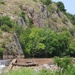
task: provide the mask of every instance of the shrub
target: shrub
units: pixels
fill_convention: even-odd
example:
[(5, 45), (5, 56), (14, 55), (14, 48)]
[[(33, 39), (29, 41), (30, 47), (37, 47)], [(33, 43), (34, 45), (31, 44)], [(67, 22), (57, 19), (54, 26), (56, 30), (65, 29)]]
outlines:
[[(67, 56), (67, 57), (62, 58), (56, 57), (54, 59), (54, 63), (58, 66), (59, 70), (59, 72), (60, 72), (64, 73), (67, 69), (68, 71), (68, 67), (73, 67), (72, 60), (71, 58)], [(62, 73), (62, 75), (63, 75), (63, 74)]]
[(4, 25), (4, 24), (11, 28), (12, 28), (14, 24), (13, 21), (12, 22), (8, 16), (4, 16), (0, 18), (0, 26)]
[(69, 45), (69, 49), (68, 53), (69, 55), (74, 57), (75, 55), (75, 39), (73, 39)]
[(4, 49), (2, 48), (0, 48), (0, 56), (1, 60), (3, 57), (3, 53)]
[(0, 4), (6, 4), (2, 1), (0, 1)]
[(75, 25), (75, 15), (73, 15), (69, 13), (65, 12), (65, 14), (69, 20), (70, 20), (73, 25)]
[(0, 54), (3, 53), (4, 49), (2, 48), (0, 48)]
[(29, 26), (30, 28), (34, 27), (32, 18), (29, 18)]
[(2, 25), (1, 28), (1, 30), (8, 32), (9, 31), (9, 27), (6, 25)]
[(75, 34), (75, 26), (72, 27), (74, 28), (70, 28), (69, 31), (73, 37)]
[(21, 12), (21, 17), (22, 17), (24, 21), (26, 21), (25, 16), (25, 12)]
[(47, 7), (48, 11), (53, 12), (55, 10), (51, 5), (47, 5)]
[(41, 0), (41, 1), (44, 5), (48, 5), (52, 3), (52, 1), (50, 0)]
[(63, 3), (59, 1), (59, 2), (56, 3), (58, 7), (61, 11), (66, 12), (66, 11), (65, 7)]

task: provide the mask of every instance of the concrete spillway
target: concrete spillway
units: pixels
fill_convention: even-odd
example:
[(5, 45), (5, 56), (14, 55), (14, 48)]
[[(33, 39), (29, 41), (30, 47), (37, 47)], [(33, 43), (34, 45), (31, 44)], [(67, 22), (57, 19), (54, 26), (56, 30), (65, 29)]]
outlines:
[(3, 65), (8, 66), (10, 62), (10, 60), (0, 60), (0, 65)]
[(0, 73), (4, 72), (5, 68), (9, 65), (10, 61), (11, 60), (0, 60)]

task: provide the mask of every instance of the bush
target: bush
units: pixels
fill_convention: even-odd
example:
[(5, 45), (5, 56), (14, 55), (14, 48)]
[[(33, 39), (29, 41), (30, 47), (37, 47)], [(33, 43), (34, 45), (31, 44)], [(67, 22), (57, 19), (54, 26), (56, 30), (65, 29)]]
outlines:
[(60, 32), (58, 35), (56, 32), (55, 32), (49, 29), (43, 28), (27, 28), (22, 30), (21, 28), (19, 29), (18, 27), (17, 34), (19, 31), (19, 36), (20, 42), (24, 51), (25, 57), (48, 57), (59, 56), (61, 57), (68, 54), (66, 53), (69, 47), (70, 37), (71, 39), (71, 34), (67, 31)]
[[(59, 73), (62, 73), (62, 74), (63, 75), (65, 74), (63, 73), (67, 70), (68, 70), (69, 67), (73, 68), (72, 59), (70, 57), (58, 58), (60, 57), (55, 57), (54, 59), (54, 63), (58, 66), (59, 70), (58, 68)], [(61, 74), (60, 74), (60, 75), (61, 75)]]
[(75, 34), (75, 26), (72, 27), (74, 28), (70, 28), (69, 31), (73, 37)]
[(29, 18), (29, 23), (28, 27), (30, 27), (30, 28), (34, 27), (33, 21), (32, 18)]
[(0, 4), (6, 4), (2, 1), (0, 1)]
[(58, 7), (60, 10), (60, 11), (65, 12), (66, 12), (66, 11), (65, 7), (63, 3), (59, 1), (59, 2), (56, 3)]
[(69, 20), (70, 20), (73, 25), (75, 25), (75, 15), (73, 15), (69, 13), (66, 12), (65, 14)]
[(1, 28), (1, 30), (8, 32), (9, 31), (9, 27), (6, 25), (2, 25)]
[(21, 12), (21, 16), (26, 23), (25, 12)]
[(4, 49), (2, 48), (0, 48), (0, 59), (4, 58), (3, 57), (3, 53)]
[(3, 48), (0, 48), (0, 54), (2, 54), (4, 50)]
[(75, 39), (73, 39), (69, 45), (69, 49), (68, 54), (71, 56), (75, 57)]
[(48, 5), (52, 3), (52, 1), (50, 0), (41, 0), (41, 1), (44, 5)]
[(0, 26), (4, 25), (4, 24), (11, 28), (12, 28), (14, 24), (13, 21), (12, 22), (8, 16), (4, 16), (0, 18)]
[(51, 5), (47, 5), (47, 7), (48, 11), (53, 12), (55, 10)]

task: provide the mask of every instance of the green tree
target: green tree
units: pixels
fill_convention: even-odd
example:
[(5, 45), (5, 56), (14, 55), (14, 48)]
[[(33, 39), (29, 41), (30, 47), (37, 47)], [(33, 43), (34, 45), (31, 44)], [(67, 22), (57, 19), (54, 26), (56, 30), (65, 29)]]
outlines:
[(54, 57), (54, 63), (58, 66), (59, 70), (57, 71), (59, 71), (59, 75), (63, 75), (66, 70), (68, 70), (69, 66), (71, 68), (73, 68), (72, 59), (73, 58), (71, 58), (67, 56), (67, 57), (62, 58), (56, 57)]
[(58, 7), (60, 10), (60, 11), (65, 12), (66, 12), (66, 11), (65, 7), (63, 3), (59, 1), (59, 2), (56, 3)]
[(69, 45), (68, 55), (69, 54), (71, 56), (75, 56), (75, 39), (73, 39)]
[[(31, 29), (29, 28), (25, 28), (27, 29), (23, 29), (22, 32), (23, 33), (20, 33), (19, 37), (21, 45), (23, 49), (25, 55), (27, 58), (30, 54), (30, 47), (29, 46), (31, 45), (28, 44), (30, 40), (29, 36), (31, 32)], [(21, 30), (20, 29), (20, 31), (21, 31)]]
[[(40, 55), (40, 50), (43, 50), (45, 47), (44, 43), (41, 42), (44, 40), (44, 37), (40, 35), (40, 31), (43, 35), (42, 31), (43, 33), (43, 29), (39, 28), (41, 29), (37, 28), (33, 28), (32, 27), (31, 32), (29, 36), (30, 40), (28, 45), (28, 47), (30, 43), (31, 51), (31, 56), (37, 56), (37, 54), (39, 54), (38, 58)], [(42, 54), (42, 53), (41, 52), (41, 54)]]
[(3, 59), (3, 53), (4, 49), (2, 48), (0, 48), (0, 59)]
[(70, 32), (66, 31), (64, 31), (58, 34), (59, 47), (60, 53), (59, 52), (60, 56), (62, 56), (66, 55), (66, 53), (67, 49), (68, 51), (70, 40), (71, 36)]
[(52, 3), (52, 0), (41, 0), (41, 1), (43, 4), (48, 5)]
[(58, 56), (63, 57), (61, 56), (67, 55), (67, 53), (69, 49), (69, 45), (71, 36), (70, 32), (66, 31), (61, 32), (57, 34), (57, 33), (52, 30), (48, 28), (25, 28), (27, 29), (23, 29), (21, 33), (19, 35), (20, 42), (24, 51), (25, 56), (28, 57), (49, 57)]
[[(35, 56), (40, 57), (41, 56), (42, 57), (43, 52), (42, 51), (44, 50), (45, 46), (43, 42), (42, 42), (45, 38), (43, 35), (44, 29), (40, 28), (33, 28), (29, 29), (31, 28), (27, 28), (22, 32), (24, 33), (20, 35), (20, 40), (22, 47), (24, 50), (25, 56), (28, 57), (35, 57), (33, 56), (37, 57)], [(38, 54), (39, 54), (39, 55), (38, 56)]]
[[(44, 42), (46, 47), (45, 48), (45, 57), (49, 57), (54, 56), (54, 55), (56, 52), (57, 49), (58, 51), (58, 45), (57, 34), (53, 31), (49, 29), (46, 29), (44, 35), (45, 35), (45, 39)], [(56, 49), (56, 47), (57, 47), (57, 48)]]

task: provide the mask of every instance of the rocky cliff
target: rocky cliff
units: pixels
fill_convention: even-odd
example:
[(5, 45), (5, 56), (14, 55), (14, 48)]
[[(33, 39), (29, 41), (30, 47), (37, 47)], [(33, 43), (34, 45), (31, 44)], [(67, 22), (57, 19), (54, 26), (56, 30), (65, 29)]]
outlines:
[[(57, 6), (53, 1), (50, 5), (50, 7), (48, 7), (45, 5), (39, 0), (1, 0), (5, 3), (4, 4), (0, 4), (0, 16), (9, 16), (11, 20), (15, 21), (18, 25), (23, 25), (21, 26), (26, 27), (30, 25), (28, 24), (33, 24), (29, 26), (31, 27), (33, 26), (42, 27), (46, 27), (50, 28), (55, 31), (58, 32), (62, 31), (63, 29), (67, 29), (67, 30), (71, 29), (73, 25), (71, 23), (64, 13), (57, 9), (59, 8)], [(21, 55), (23, 54), (22, 49), (19, 42), (17, 35), (14, 35), (14, 33), (6, 32), (1, 31), (1, 35), (0, 33), (1, 38), (0, 39), (0, 43), (1, 47), (3, 46), (2, 43), (6, 45), (5, 46), (4, 54), (9, 55), (16, 53), (17, 55)], [(8, 40), (7, 38), (9, 38), (9, 42)]]

